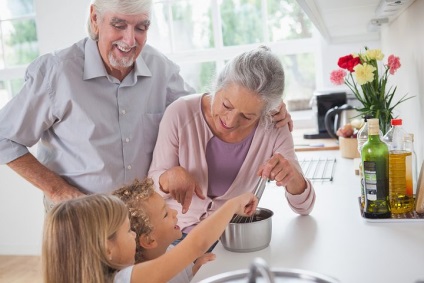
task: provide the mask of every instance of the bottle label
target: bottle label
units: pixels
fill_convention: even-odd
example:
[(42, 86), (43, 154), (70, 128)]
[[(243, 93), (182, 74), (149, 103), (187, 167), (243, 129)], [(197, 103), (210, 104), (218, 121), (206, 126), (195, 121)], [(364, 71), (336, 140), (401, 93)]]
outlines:
[(365, 194), (367, 199), (371, 201), (376, 201), (377, 199), (377, 169), (376, 162), (368, 161), (364, 161), (364, 176)]

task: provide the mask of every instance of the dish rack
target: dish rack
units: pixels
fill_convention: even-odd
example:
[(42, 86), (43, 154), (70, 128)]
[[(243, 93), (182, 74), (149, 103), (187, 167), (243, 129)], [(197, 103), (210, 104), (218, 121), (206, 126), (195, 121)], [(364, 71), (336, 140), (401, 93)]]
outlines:
[(320, 158), (309, 158), (298, 160), (304, 174), (309, 180), (314, 181), (333, 181), (334, 171), (335, 166), (336, 162), (336, 158), (324, 158), (318, 157)]

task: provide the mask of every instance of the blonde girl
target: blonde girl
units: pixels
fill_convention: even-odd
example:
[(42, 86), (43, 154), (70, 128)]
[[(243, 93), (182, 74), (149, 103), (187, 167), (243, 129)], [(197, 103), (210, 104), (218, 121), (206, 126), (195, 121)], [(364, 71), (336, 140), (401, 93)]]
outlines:
[(92, 283), (119, 283), (152, 282), (152, 283), (167, 282), (205, 252), (219, 237), (234, 214), (249, 216), (253, 214), (257, 205), (257, 198), (251, 193), (246, 193), (226, 202), (219, 210), (203, 221), (177, 246), (163, 255), (153, 260), (134, 265), (136, 247), (135, 234), (131, 229), (128, 214), (128, 210), (124, 203), (117, 197), (109, 195), (97, 194), (85, 196), (63, 202), (54, 207), (47, 215), (44, 229), (42, 255), (44, 283), (73, 283), (77, 282)]

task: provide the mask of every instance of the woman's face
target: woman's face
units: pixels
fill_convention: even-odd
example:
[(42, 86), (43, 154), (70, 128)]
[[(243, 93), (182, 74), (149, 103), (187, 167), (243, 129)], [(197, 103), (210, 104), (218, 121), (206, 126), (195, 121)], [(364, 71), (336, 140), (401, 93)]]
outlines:
[(124, 266), (129, 266), (133, 264), (135, 260), (136, 244), (135, 239), (136, 235), (134, 231), (131, 230), (129, 219), (128, 216), (124, 222), (118, 230), (114, 239), (108, 240), (108, 250), (110, 251), (109, 258), (113, 264)]
[(98, 47), (105, 66), (108, 73), (122, 80), (132, 69), (134, 62), (139, 55), (147, 40), (147, 32), (149, 25), (149, 20), (148, 15), (143, 14), (137, 15), (125, 15), (108, 12), (100, 19), (92, 7), (91, 14), (91, 20), (93, 29), (98, 33)]
[(260, 118), (264, 107), (264, 103), (258, 94), (243, 87), (236, 84), (231, 84), (216, 93), (212, 102), (211, 113), (215, 130), (220, 134), (224, 136), (227, 135), (237, 135), (238, 133), (242, 134), (250, 131), (256, 126)]

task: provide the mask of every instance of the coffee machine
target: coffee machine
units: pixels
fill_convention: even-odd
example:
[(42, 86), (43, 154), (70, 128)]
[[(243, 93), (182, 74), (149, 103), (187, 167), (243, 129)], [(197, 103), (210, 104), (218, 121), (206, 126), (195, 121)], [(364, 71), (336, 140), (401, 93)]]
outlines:
[(312, 100), (312, 108), (316, 117), (317, 126), (315, 132), (309, 133), (304, 133), (304, 139), (314, 139), (331, 138), (327, 131), (325, 124), (325, 116), (328, 110), (334, 107), (343, 105), (347, 103), (347, 96), (346, 92), (322, 91), (315, 91)]

